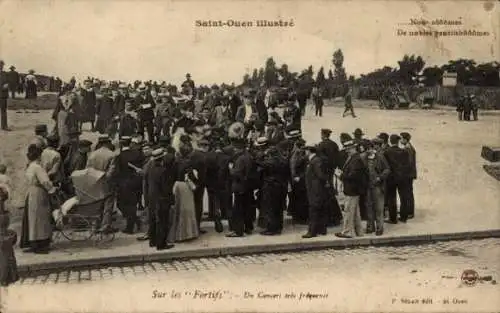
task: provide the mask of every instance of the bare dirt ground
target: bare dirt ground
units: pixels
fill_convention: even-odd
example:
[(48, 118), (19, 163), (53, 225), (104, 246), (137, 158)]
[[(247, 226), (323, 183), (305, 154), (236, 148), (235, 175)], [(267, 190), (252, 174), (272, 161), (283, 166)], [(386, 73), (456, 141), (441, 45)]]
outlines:
[[(375, 136), (380, 132), (397, 133), (408, 130), (413, 136), (412, 142), (417, 150), (418, 176), (415, 186), (417, 209), (426, 215), (425, 218), (438, 223), (443, 222), (438, 216), (451, 216), (458, 212), (465, 215), (464, 223), (471, 222), (481, 214), (490, 214), (491, 227), (500, 226), (500, 189), (497, 181), (483, 170), (482, 165), (487, 162), (480, 157), (482, 145), (496, 146), (499, 138), (500, 128), (497, 115), (480, 115), (480, 120), (476, 122), (458, 122), (455, 111), (449, 109), (443, 110), (439, 109), (427, 111), (417, 109), (386, 111), (373, 108), (366, 102), (354, 102), (357, 118), (341, 117), (343, 109), (340, 103), (324, 108), (324, 117), (314, 117), (314, 112), (308, 107), (303, 128), (304, 138), (311, 143), (319, 141), (320, 128), (329, 128), (333, 130), (332, 138), (338, 142), (338, 135), (342, 132), (352, 133), (355, 128), (361, 127), (369, 138)], [(13, 195), (8, 207), (13, 208), (22, 206), (26, 191), (26, 184), (24, 178), (24, 170), (26, 166), (25, 149), (34, 135), (34, 126), (39, 123), (47, 123), (50, 129), (53, 125), (50, 110), (43, 110), (38, 113), (16, 113), (16, 110), (9, 110), (9, 124), (12, 132), (0, 132), (0, 162), (4, 162), (8, 167), (8, 173), (13, 181)], [(97, 135), (88, 132), (89, 124), (84, 127), (83, 137), (95, 142)], [(13, 210), (14, 216), (19, 214), (18, 210)]]

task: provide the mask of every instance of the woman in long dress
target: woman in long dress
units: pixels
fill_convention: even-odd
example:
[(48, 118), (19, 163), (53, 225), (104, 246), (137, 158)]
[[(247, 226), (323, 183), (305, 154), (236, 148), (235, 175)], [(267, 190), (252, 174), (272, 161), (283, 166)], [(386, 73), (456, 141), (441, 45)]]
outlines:
[(40, 165), (41, 149), (35, 145), (29, 145), (27, 156), (29, 163), (25, 173), (28, 183), (28, 191), (26, 199), (26, 204), (24, 213), (20, 248), (30, 248), (25, 252), (44, 253), (48, 253), (52, 235), (53, 226), (51, 222), (52, 216), (52, 209), (50, 199), (50, 195), (57, 191), (51, 182), (47, 173)]
[(169, 233), (169, 242), (178, 242), (195, 239), (199, 236), (199, 232), (196, 217), (193, 191), (195, 187), (197, 180), (196, 172), (193, 169), (189, 158), (192, 148), (188, 145), (181, 145), (179, 153), (177, 157), (177, 179), (173, 187), (173, 191), (175, 202), (173, 209), (171, 212), (171, 223)]

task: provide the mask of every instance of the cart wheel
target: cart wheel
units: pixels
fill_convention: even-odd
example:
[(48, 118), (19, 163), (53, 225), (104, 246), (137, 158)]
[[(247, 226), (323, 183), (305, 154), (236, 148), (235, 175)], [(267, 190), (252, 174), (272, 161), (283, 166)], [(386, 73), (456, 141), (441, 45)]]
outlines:
[(67, 239), (71, 241), (80, 241), (89, 239), (93, 235), (91, 222), (85, 216), (74, 214), (69, 214), (63, 217), (63, 221), (61, 230), (61, 234)]

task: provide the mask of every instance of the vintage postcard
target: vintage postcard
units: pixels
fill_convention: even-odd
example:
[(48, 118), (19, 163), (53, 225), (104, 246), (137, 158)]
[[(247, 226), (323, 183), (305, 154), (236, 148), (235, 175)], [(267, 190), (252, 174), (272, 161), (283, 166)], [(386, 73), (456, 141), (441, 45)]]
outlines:
[(499, 1), (348, 1), (110, 0), (106, 1), (2, 0), (0, 8), (0, 312), (499, 312), (500, 268), (500, 5)]

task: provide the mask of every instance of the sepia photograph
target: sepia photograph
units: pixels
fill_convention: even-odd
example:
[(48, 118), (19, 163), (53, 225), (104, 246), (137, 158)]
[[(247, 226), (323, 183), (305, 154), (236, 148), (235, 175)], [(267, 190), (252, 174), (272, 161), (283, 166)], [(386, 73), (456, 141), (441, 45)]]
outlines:
[(125, 0), (91, 1), (43, 0), (0, 0), (0, 313), (53, 312), (498, 312), (500, 305), (500, 108), (500, 2), (491, 0), (420, 1), (370, 0), (333, 1)]

